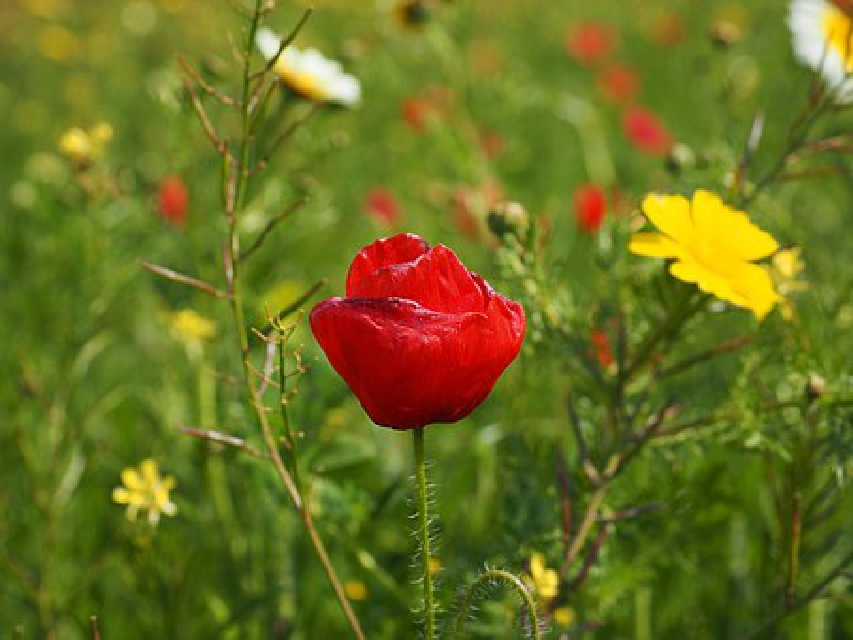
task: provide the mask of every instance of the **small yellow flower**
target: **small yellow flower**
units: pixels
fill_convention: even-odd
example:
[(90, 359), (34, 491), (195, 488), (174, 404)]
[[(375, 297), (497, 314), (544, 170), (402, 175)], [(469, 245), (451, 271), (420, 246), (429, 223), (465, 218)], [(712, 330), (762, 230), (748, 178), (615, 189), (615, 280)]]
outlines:
[(80, 52), (81, 46), (80, 40), (74, 33), (63, 27), (55, 25), (50, 25), (40, 30), (38, 38), (38, 47), (43, 56), (60, 63), (64, 63), (75, 57)]
[(87, 163), (102, 156), (106, 146), (113, 136), (113, 129), (109, 123), (101, 122), (91, 128), (88, 132), (79, 127), (73, 127), (64, 133), (60, 139), (59, 148), (61, 153), (77, 163)]
[(92, 157), (92, 145), (88, 135), (85, 131), (78, 127), (73, 127), (64, 133), (60, 139), (59, 145), (59, 149), (62, 154), (76, 161), (85, 161)]
[(366, 585), (359, 581), (355, 580), (350, 580), (345, 583), (344, 590), (349, 599), (357, 601), (362, 601), (366, 599), (368, 592)]
[(428, 561), (428, 569), (431, 574), (435, 574), (439, 572), (441, 568), (441, 564), (438, 558), (430, 557)]
[(718, 196), (707, 191), (697, 190), (690, 201), (678, 195), (647, 195), (642, 204), (643, 213), (661, 233), (634, 233), (628, 249), (637, 255), (675, 259), (669, 268), (670, 274), (683, 281), (695, 284), (703, 291), (738, 306), (750, 309), (761, 320), (781, 298), (774, 288), (772, 280), (766, 269), (754, 262), (772, 255), (779, 248), (776, 240), (751, 222), (745, 213), (726, 206)]
[(216, 326), (212, 321), (191, 309), (183, 309), (173, 314), (171, 324), (173, 335), (186, 344), (198, 344), (210, 339), (216, 334)]
[(128, 467), (122, 471), (121, 476), (123, 486), (117, 487), (113, 490), (112, 497), (113, 501), (118, 504), (127, 505), (127, 516), (129, 520), (135, 520), (140, 510), (148, 511), (148, 521), (152, 526), (158, 524), (161, 513), (173, 517), (177, 512), (177, 507), (170, 499), (169, 493), (175, 488), (175, 480), (172, 476), (161, 477), (155, 460), (149, 458), (143, 461), (138, 468)]
[(801, 257), (801, 250), (797, 246), (779, 251), (773, 256), (770, 270), (770, 274), (780, 295), (784, 297), (779, 306), (785, 320), (792, 320), (794, 313), (793, 306), (789, 298), (791, 294), (804, 291), (808, 288), (807, 282), (798, 277), (804, 269), (804, 264)]
[(557, 607), (553, 612), (553, 619), (556, 624), (563, 627), (567, 627), (575, 620), (575, 614), (572, 608), (565, 606)]
[(111, 125), (107, 122), (100, 122), (93, 127), (89, 132), (89, 136), (96, 150), (101, 149), (112, 139), (114, 131)]
[(544, 556), (540, 553), (535, 553), (531, 556), (530, 565), (530, 571), (527, 577), (527, 581), (535, 594), (544, 601), (549, 601), (556, 597), (559, 591), (559, 575), (555, 570), (548, 568), (545, 564)]

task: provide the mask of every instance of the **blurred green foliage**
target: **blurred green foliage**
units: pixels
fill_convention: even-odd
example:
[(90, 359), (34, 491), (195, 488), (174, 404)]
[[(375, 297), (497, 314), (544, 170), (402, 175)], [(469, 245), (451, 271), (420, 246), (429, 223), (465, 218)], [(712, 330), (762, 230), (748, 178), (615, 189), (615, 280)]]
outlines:
[[(603, 416), (606, 385), (597, 383), (592, 331), (603, 331), (615, 350), (620, 330), (634, 349), (684, 289), (653, 261), (630, 256), (625, 249), (640, 197), (650, 191), (690, 193), (699, 186), (725, 194), (757, 112), (765, 117), (764, 134), (750, 164), (750, 180), (774, 164), (813, 80), (793, 59), (783, 3), (772, 1), (562, 3), (545, 1), (433, 2), (425, 26), (401, 28), (387, 2), (321, 2), (296, 43), (318, 47), (362, 81), (363, 103), (355, 110), (323, 108), (306, 120), (246, 196), (239, 232), (252, 239), (270, 218), (307, 193), (309, 201), (275, 228), (242, 273), (253, 327), (326, 277), (321, 296), (340, 295), (351, 255), (376, 237), (405, 229), (450, 246), (497, 288), (524, 302), (532, 325), (527, 346), (486, 403), (461, 425), (429, 427), (427, 440), (437, 517), (439, 598), (444, 612), (455, 612), (459, 592), (486, 564), (525, 574), (536, 551), (557, 569), (564, 554), (561, 495), (567, 485), (575, 531), (595, 488), (581, 466), (565, 399), (571, 396), (595, 466), (602, 471), (614, 446)], [(230, 3), (181, 0), (13, 0), (0, 4), (0, 225), (3, 338), (0, 342), (0, 631), (26, 638), (90, 638), (89, 617), (97, 614), (104, 638), (345, 638), (344, 618), (270, 466), (244, 452), (181, 433), (186, 426), (231, 434), (263, 448), (239, 383), (239, 352), (227, 303), (142, 270), (144, 260), (223, 286), (220, 166), (182, 88), (178, 55), (223, 91), (236, 92), (239, 71), (233, 50), (244, 36), (244, 22)], [(749, 213), (784, 245), (802, 247), (808, 290), (793, 296), (794, 318), (775, 312), (760, 325), (745, 311), (713, 305), (658, 356), (668, 365), (730, 340), (750, 335), (751, 344), (664, 380), (644, 376), (629, 404), (650, 418), (666, 405), (668, 422), (607, 488), (603, 517), (637, 509), (612, 525), (581, 586), (563, 589), (556, 602), (572, 611), (565, 626), (551, 620), (549, 637), (736, 638), (758, 629), (764, 637), (827, 639), (853, 635), (853, 596), (841, 571), (814, 602), (793, 608), (853, 547), (853, 500), (849, 486), (853, 445), (853, 270), (850, 265), (851, 167), (848, 156), (826, 155), (836, 174), (782, 184), (759, 194)], [(292, 342), (310, 366), (291, 405), (314, 515), (341, 578), (359, 598), (354, 604), (368, 638), (416, 638), (409, 438), (371, 424), (299, 319)], [(676, 158), (644, 155), (622, 131), (626, 107), (603, 98), (600, 73), (615, 60), (631, 67), (640, 84), (633, 101), (653, 111), (682, 146)], [(110, 496), (123, 470), (151, 457), (176, 480), (177, 517), (129, 522)], [(477, 638), (519, 638), (520, 616), (512, 594), (495, 586), (467, 628)], [(485, 219), (492, 203), (504, 199), (521, 202), (534, 219), (526, 243), (514, 249), (490, 236)], [(616, 42), (608, 63), (582, 65), (566, 51), (567, 30), (587, 20), (608, 26)], [(600, 233), (591, 235), (576, 224), (572, 196), (576, 186), (592, 181), (617, 190)], [(88, 128), (107, 121), (115, 132), (101, 156), (85, 167), (59, 154), (60, 138), (73, 126)], [(183, 228), (158, 216), (158, 184), (172, 174), (187, 184), (189, 204)], [(281, 98), (256, 137), (262, 147), (309, 106)], [(212, 339), (190, 339), (175, 328), (175, 313), (190, 308), (215, 324)], [(794, 509), (802, 526), (791, 614), (762, 629), (785, 610)], [(401, 213), (391, 223), (365, 210), (374, 188), (388, 189)], [(815, 131), (822, 138), (850, 134), (851, 111), (839, 109)], [(285, 34), (302, 15), (302, 4), (282, 2), (269, 25)], [(233, 136), (237, 117), (206, 99), (221, 129)], [(737, 36), (721, 43), (720, 24)]]

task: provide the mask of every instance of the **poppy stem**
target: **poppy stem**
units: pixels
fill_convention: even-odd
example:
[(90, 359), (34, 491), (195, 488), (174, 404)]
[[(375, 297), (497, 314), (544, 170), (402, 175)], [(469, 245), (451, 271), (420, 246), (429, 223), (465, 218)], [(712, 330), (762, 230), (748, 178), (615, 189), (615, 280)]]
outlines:
[(424, 593), (424, 640), (435, 640), (435, 622), (434, 599), (432, 577), (430, 570), (430, 538), (427, 499), (427, 492), (424, 437), (424, 428), (413, 429), (413, 435), (415, 470), (418, 498), (417, 506), (418, 510), (420, 552), (422, 563), (422, 578)]
[(452, 640), (457, 640), (463, 632), (474, 600), (484, 587), (493, 583), (502, 582), (515, 591), (523, 603), (528, 617), (530, 630), (534, 640), (540, 640), (542, 636), (536, 604), (533, 596), (520, 578), (508, 571), (499, 569), (487, 570), (479, 576), (468, 589), (460, 607)]

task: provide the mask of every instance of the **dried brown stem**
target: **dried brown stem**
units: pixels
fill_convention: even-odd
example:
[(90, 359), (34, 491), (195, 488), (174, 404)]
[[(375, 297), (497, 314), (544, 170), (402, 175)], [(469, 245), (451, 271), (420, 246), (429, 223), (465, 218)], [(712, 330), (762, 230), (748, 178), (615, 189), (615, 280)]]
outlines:
[(244, 440), (238, 437), (212, 430), (207, 430), (186, 426), (182, 426), (179, 430), (186, 434), (200, 439), (204, 439), (215, 443), (239, 449), (254, 457), (261, 459), (269, 459), (269, 455), (257, 449)]
[(203, 280), (182, 274), (166, 267), (145, 261), (141, 261), (140, 264), (144, 269), (156, 275), (172, 281), (191, 286), (217, 298), (226, 299), (230, 299), (230, 293), (218, 289)]
[(240, 102), (234, 98), (217, 89), (211, 85), (179, 55), (178, 62), (185, 74), (191, 78), (201, 89), (224, 105), (232, 107), (241, 107)]
[(218, 135), (213, 125), (202, 104), (194, 85), (190, 81), (190, 77), (186, 75), (182, 75), (182, 81), (204, 132), (208, 137), (217, 153), (221, 156), (225, 156), (229, 154), (227, 145)]

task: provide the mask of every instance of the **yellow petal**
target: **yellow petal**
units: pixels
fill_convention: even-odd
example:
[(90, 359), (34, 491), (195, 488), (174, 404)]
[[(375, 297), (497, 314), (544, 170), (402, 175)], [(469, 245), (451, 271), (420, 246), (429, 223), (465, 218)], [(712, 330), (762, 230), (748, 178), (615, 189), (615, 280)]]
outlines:
[(665, 235), (660, 233), (654, 233), (642, 232), (632, 234), (628, 247), (629, 251), (637, 255), (652, 257), (667, 258), (675, 258), (680, 256), (683, 252), (679, 245)]
[(670, 273), (675, 277), (683, 281), (696, 284), (703, 292), (711, 294), (721, 299), (742, 307), (748, 306), (748, 300), (734, 290), (729, 280), (700, 264), (693, 262), (675, 262), (670, 267)]
[(774, 238), (751, 222), (745, 213), (732, 209), (725, 205), (719, 197), (707, 191), (699, 190), (693, 196), (692, 216), (697, 235), (711, 250), (719, 253), (721, 259), (728, 257), (739, 260), (752, 261), (767, 257), (778, 249), (778, 244)]
[(112, 499), (115, 503), (120, 504), (127, 504), (131, 501), (131, 496), (130, 492), (126, 489), (122, 487), (118, 487), (113, 490), (112, 495)]
[(140, 465), (141, 475), (147, 485), (151, 485), (159, 482), (159, 473), (157, 464), (155, 460), (150, 458), (143, 461)]
[(678, 243), (691, 244), (695, 241), (695, 233), (690, 215), (690, 204), (683, 196), (674, 196), (651, 194), (644, 198), (642, 205), (643, 212), (654, 225), (662, 232)]
[(121, 478), (125, 487), (131, 491), (138, 491), (143, 488), (143, 484), (139, 474), (136, 469), (130, 467), (125, 469), (121, 473)]

